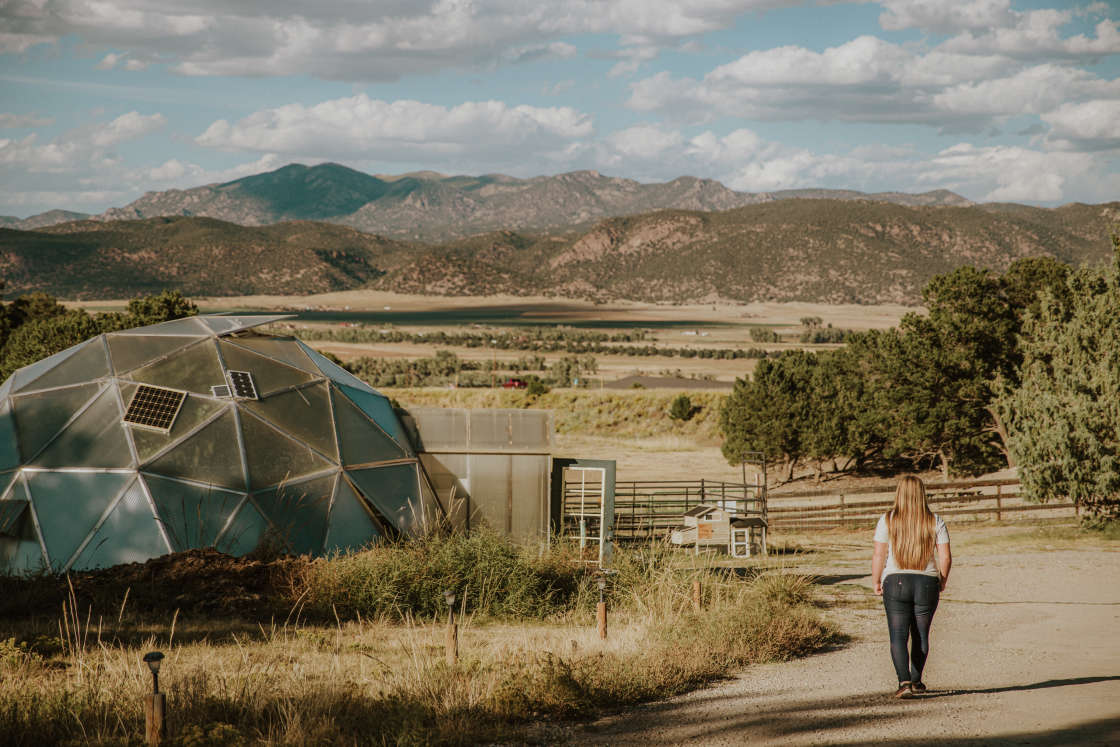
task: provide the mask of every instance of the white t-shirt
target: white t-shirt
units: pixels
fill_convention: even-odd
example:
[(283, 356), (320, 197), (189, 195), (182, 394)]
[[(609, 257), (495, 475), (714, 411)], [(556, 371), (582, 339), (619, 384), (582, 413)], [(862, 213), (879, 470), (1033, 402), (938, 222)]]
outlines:
[[(898, 566), (891, 546), (886, 513), (880, 517), (875, 531), (874, 540), (888, 545), (888, 553), (886, 565), (882, 575), (882, 579), (893, 573), (913, 573), (938, 577), (939, 573), (937, 568), (935, 556), (931, 556), (924, 570), (908, 569), (903, 569)], [(936, 545), (949, 544), (949, 534), (946, 526), (941, 517), (935, 514)]]

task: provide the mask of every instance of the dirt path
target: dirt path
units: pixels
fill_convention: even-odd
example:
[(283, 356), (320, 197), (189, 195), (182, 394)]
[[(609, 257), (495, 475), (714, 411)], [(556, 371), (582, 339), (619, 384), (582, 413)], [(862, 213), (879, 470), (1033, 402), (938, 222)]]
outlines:
[(1055, 550), (1047, 552), (993, 554), (957, 560), (950, 589), (944, 594), (933, 625), (932, 650), (924, 678), (931, 692), (918, 700), (895, 700), (886, 696), (894, 684), (884, 613), (871, 592), (865, 563), (852, 559), (830, 566), (823, 581), (848, 601), (830, 612), (833, 621), (853, 639), (841, 648), (803, 660), (753, 667), (732, 682), (609, 717), (575, 730), (573, 742), (599, 744), (858, 744), (1120, 744), (1120, 551)]

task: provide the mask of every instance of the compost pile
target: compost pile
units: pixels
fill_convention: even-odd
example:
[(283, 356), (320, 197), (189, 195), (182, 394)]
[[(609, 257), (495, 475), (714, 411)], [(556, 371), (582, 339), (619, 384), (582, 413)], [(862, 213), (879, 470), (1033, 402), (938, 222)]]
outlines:
[(45, 575), (28, 578), (0, 577), (0, 616), (57, 615), (71, 597), (71, 587), (78, 611), (94, 610), (94, 615), (117, 616), (123, 602), (128, 615), (173, 614), (177, 609), (182, 618), (208, 615), (237, 616), (258, 619), (287, 614), (292, 607), (291, 592), (292, 580), (309, 560), (305, 558), (286, 556), (267, 560), (226, 555), (213, 549), (197, 549), (163, 556), (146, 561), (60, 576)]

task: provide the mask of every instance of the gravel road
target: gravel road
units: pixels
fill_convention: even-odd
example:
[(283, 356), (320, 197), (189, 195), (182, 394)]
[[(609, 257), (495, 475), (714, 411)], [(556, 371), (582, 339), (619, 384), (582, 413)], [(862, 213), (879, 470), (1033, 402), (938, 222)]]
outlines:
[(931, 653), (924, 677), (930, 693), (910, 701), (889, 698), (895, 682), (889, 655), (885, 616), (872, 592), (866, 561), (849, 560), (822, 570), (825, 596), (830, 596), (829, 582), (838, 597), (849, 600), (828, 611), (829, 618), (852, 639), (841, 647), (798, 661), (754, 666), (733, 680), (682, 697), (618, 713), (576, 728), (569, 736), (575, 743), (624, 745), (679, 744), (935, 744), (962, 745), (1023, 744), (1063, 745), (1120, 744), (1120, 551), (1053, 550), (957, 557), (949, 589), (944, 593), (932, 627)]

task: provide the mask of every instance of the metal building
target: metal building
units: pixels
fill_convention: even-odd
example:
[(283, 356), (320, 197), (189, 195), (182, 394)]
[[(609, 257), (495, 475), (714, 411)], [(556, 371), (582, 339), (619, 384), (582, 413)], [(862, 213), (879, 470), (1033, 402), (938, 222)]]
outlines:
[(265, 541), (283, 551), (315, 554), (364, 545), (382, 536), (421, 534), (444, 513), (402, 424), (386, 398), (296, 339), (259, 334), (252, 328), (287, 317), (197, 316), (142, 328), (104, 334), (15, 372), (0, 387), (0, 572), (81, 570), (143, 560), (175, 551), (210, 546), (234, 554), (246, 554)]
[(510, 409), (411, 408), (403, 419), (411, 434), (423, 464), (454, 526), (469, 530), (484, 524), (503, 534), (524, 541), (548, 541), (552, 518), (550, 514), (550, 474), (554, 439), (553, 416), (550, 411)]

